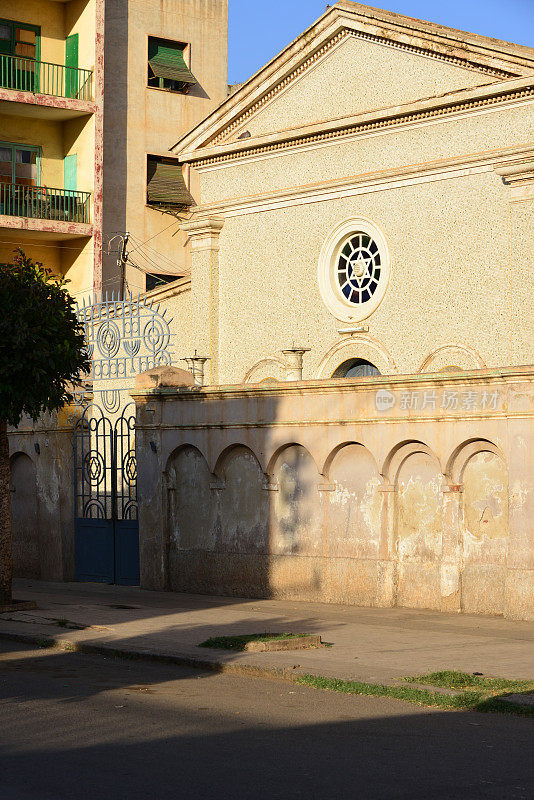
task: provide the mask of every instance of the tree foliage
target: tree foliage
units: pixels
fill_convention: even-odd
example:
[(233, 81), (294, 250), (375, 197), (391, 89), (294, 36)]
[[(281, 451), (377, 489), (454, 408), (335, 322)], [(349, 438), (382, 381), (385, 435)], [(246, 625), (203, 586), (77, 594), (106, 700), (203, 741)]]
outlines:
[(85, 343), (83, 329), (76, 316), (74, 300), (65, 288), (65, 280), (52, 275), (51, 270), (25, 256), (22, 250), (17, 250), (13, 263), (0, 263), (0, 420), (16, 426), (24, 413), (35, 421), (42, 412), (57, 410), (72, 398), (68, 387), (80, 381), (90, 366)]

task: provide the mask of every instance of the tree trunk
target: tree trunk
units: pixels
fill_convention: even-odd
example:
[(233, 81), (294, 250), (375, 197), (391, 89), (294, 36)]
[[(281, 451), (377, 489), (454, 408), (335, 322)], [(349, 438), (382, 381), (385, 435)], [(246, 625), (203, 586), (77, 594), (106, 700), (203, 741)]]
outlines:
[(0, 605), (12, 603), (12, 586), (13, 564), (11, 518), (10, 468), (9, 451), (7, 432), (7, 423), (0, 419)]

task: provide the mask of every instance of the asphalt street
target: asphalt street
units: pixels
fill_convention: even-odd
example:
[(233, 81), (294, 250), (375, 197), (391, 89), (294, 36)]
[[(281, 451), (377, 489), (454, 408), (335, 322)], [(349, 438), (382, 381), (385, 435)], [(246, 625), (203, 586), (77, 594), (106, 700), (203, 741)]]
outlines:
[(534, 796), (534, 720), (512, 716), (436, 711), (390, 700), (323, 692), (282, 682), (220, 675), (175, 666), (40, 649), (0, 639), (0, 800), (158, 799), (201, 800), (263, 800), (303, 798), (343, 798), (374, 800), (458, 800), (531, 800)]

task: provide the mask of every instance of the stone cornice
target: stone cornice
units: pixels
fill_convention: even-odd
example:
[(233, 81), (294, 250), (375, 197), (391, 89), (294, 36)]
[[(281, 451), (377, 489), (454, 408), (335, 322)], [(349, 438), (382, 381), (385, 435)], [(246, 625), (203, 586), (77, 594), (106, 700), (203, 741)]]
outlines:
[(515, 159), (503, 164), (501, 163), (496, 166), (495, 172), (502, 177), (504, 184), (512, 186), (521, 186), (529, 184), (534, 184), (534, 155), (532, 152), (523, 158)]
[(438, 117), (467, 112), (501, 103), (527, 100), (534, 96), (534, 75), (527, 77), (486, 85), (402, 105), (373, 111), (245, 140), (234, 141), (181, 154), (180, 161), (192, 163), (197, 168), (223, 162), (319, 142), (337, 139), (361, 133), (408, 124), (424, 122)]
[(515, 165), (522, 159), (531, 164), (534, 159), (534, 144), (521, 148), (516, 147), (463, 155), (458, 157), (356, 175), (268, 192), (246, 197), (228, 198), (217, 203), (196, 206), (195, 215), (198, 220), (219, 214), (227, 218), (247, 213), (256, 213), (308, 202), (315, 202), (372, 191), (394, 188), (416, 182), (444, 179), (450, 179), (477, 172), (504, 169), (508, 163)]
[(366, 392), (387, 387), (398, 388), (405, 387), (410, 390), (426, 386), (458, 386), (478, 384), (503, 384), (525, 383), (532, 384), (534, 380), (534, 364), (523, 366), (492, 368), (451, 373), (425, 373), (379, 376), (364, 378), (317, 379), (300, 381), (263, 384), (241, 384), (180, 388), (169, 387), (155, 391), (130, 391), (131, 397), (143, 402), (152, 399), (159, 400), (176, 399), (185, 401), (199, 398), (204, 401), (232, 397), (248, 397), (269, 395), (273, 397), (297, 394)]
[(191, 289), (191, 276), (189, 272), (187, 275), (177, 276), (175, 281), (153, 289), (145, 293), (143, 296), (152, 301), (161, 302)]

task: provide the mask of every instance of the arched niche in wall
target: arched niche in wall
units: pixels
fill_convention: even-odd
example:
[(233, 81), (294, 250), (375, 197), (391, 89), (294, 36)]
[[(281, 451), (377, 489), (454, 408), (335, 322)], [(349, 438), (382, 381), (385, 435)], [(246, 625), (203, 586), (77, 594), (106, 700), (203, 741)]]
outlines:
[(381, 483), (375, 460), (367, 448), (358, 443), (347, 443), (340, 446), (330, 455), (325, 468), (325, 476), (334, 489), (325, 493), (325, 499), (328, 503), (329, 539), (329, 556), (334, 557), (348, 557), (366, 559), (378, 559), (380, 545), (382, 500), (377, 488)]
[(35, 465), (30, 457), (24, 453), (20, 452), (14, 454), (11, 458), (11, 507), (14, 575), (18, 577), (31, 578), (41, 578), (39, 543), (38, 501)]
[(322, 359), (315, 374), (315, 378), (324, 378), (337, 377), (336, 372), (344, 369), (348, 365), (349, 370), (354, 365), (367, 363), (376, 369), (379, 374), (385, 375), (397, 373), (397, 369), (393, 360), (387, 350), (380, 342), (365, 334), (358, 334), (353, 336), (343, 338), (334, 344), (327, 352)]
[(450, 344), (446, 344), (431, 352), (423, 361), (418, 371), (423, 373), (432, 372), (445, 372), (462, 371), (484, 369), (486, 366), (482, 358), (477, 351), (470, 347), (464, 345)]
[(441, 565), (443, 526), (443, 477), (438, 459), (427, 446), (421, 443), (404, 445), (391, 464), (396, 466), (394, 476), (395, 492), (395, 547), (398, 563), (397, 604), (402, 606), (440, 609), (441, 602)]
[(182, 591), (201, 591), (209, 588), (203, 581), (199, 566), (206, 552), (213, 551), (216, 543), (217, 496), (211, 490), (212, 476), (203, 454), (194, 446), (186, 445), (170, 454), (165, 471), (167, 498), (168, 575), (170, 588)]
[(463, 490), (460, 495), (461, 517), (462, 594), (461, 598), (462, 610), (468, 613), (503, 614), (505, 609), (506, 562), (509, 537), (508, 500), (508, 470), (505, 460), (496, 445), (489, 441), (474, 440), (458, 448), (453, 469)]
[(285, 446), (276, 454), (272, 466), (272, 475), (277, 491), (272, 492), (271, 521), (271, 549), (274, 553), (290, 555), (304, 554), (309, 555), (320, 555), (322, 527), (321, 501), (317, 488), (319, 481), (319, 475), (315, 462), (306, 448), (299, 444), (293, 443)]
[[(267, 490), (267, 480), (254, 453), (245, 445), (234, 445), (221, 454), (215, 468), (216, 477), (220, 480), (220, 525), (218, 529), (217, 550), (247, 555), (260, 553), (267, 554), (269, 546), (269, 494)], [(264, 584), (264, 579), (256, 574), (250, 582), (252, 590), (255, 586)], [(261, 568), (257, 562), (249, 565), (248, 575)]]

